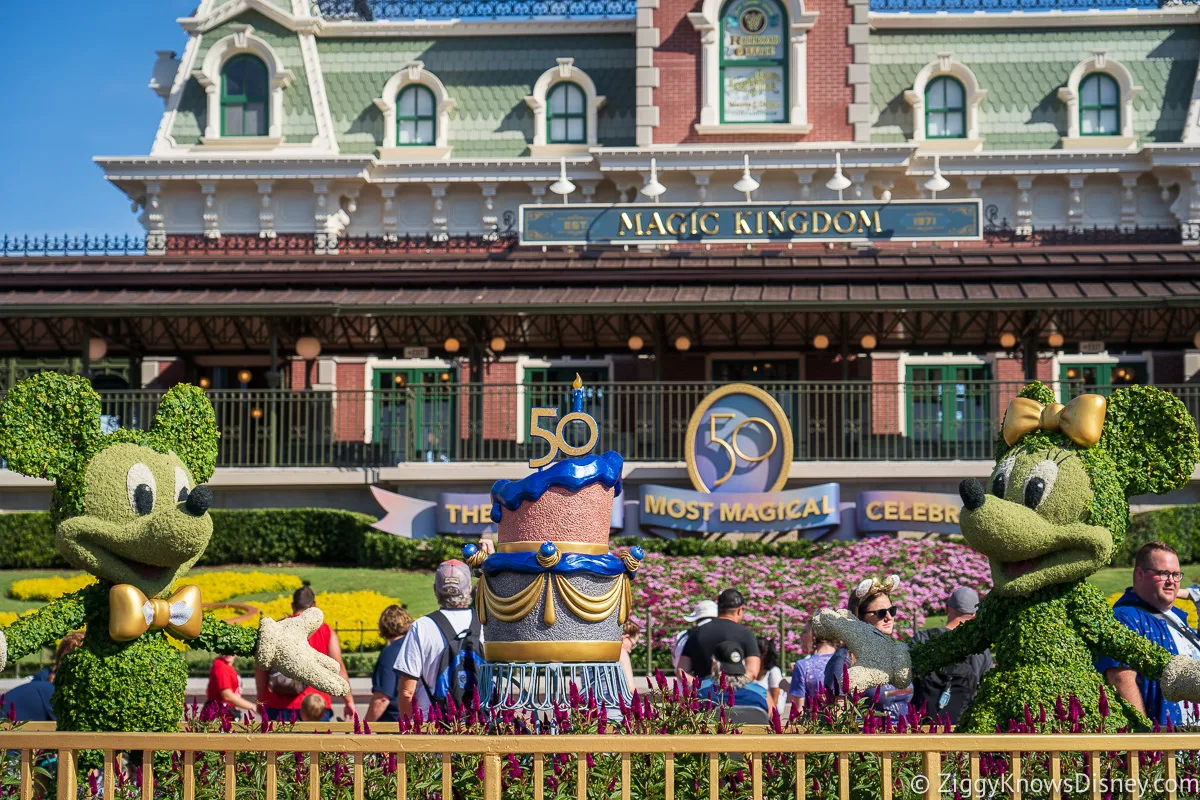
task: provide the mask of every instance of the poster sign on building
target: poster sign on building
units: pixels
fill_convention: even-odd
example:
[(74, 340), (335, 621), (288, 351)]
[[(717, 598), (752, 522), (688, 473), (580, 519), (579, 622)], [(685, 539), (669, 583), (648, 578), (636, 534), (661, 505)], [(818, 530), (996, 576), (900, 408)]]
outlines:
[(786, 45), (784, 17), (779, 7), (771, 0), (736, 0), (726, 8), (722, 23), (723, 38), (722, 63), (723, 121), (729, 123), (768, 123), (785, 122), (787, 118)]

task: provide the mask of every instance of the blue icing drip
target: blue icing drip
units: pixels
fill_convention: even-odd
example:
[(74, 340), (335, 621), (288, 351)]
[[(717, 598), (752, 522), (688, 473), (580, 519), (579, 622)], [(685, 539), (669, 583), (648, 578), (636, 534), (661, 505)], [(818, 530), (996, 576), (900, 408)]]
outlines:
[(594, 454), (560, 461), (519, 481), (499, 480), (493, 485), (491, 494), (493, 501), (491, 517), (494, 522), (500, 522), (503, 507), (514, 511), (524, 502), (535, 502), (548, 490), (554, 486), (577, 492), (594, 483), (600, 483), (606, 488), (615, 488), (615, 495), (619, 496), (622, 492), (621, 479), (623, 460), (620, 454), (614, 451), (608, 451), (600, 455)]
[(589, 573), (607, 577), (613, 577), (624, 573), (626, 569), (621, 559), (611, 554), (596, 555), (573, 553), (564, 553), (557, 564), (551, 567), (544, 567), (538, 564), (535, 553), (528, 552), (494, 553), (484, 563), (482, 569), (489, 576), (505, 572), (513, 572), (523, 574), (539, 574), (547, 572), (561, 574)]

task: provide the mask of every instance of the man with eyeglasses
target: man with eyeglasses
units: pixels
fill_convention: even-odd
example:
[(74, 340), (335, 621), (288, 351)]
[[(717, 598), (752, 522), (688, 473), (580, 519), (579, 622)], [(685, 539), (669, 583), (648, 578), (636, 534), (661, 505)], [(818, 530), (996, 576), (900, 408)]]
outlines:
[[(1136, 553), (1132, 585), (1114, 605), (1114, 617), (1126, 627), (1175, 654), (1200, 660), (1200, 636), (1188, 626), (1186, 614), (1174, 606), (1183, 578), (1177, 553), (1163, 542), (1152, 541), (1143, 545)], [(1197, 719), (1190, 703), (1170, 703), (1164, 698), (1157, 682), (1137, 673), (1126, 665), (1106, 657), (1096, 662), (1096, 667), (1124, 700), (1160, 725), (1166, 725), (1169, 719), (1174, 725), (1197, 724)]]

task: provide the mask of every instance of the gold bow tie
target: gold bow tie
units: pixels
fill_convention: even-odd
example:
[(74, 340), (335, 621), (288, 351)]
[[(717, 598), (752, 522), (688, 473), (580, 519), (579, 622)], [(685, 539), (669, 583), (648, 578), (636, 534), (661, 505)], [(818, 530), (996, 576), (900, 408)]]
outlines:
[(151, 629), (158, 630), (164, 628), (178, 638), (192, 639), (200, 635), (202, 620), (201, 590), (196, 585), (188, 585), (181, 588), (167, 599), (157, 598), (149, 599), (136, 587), (127, 583), (111, 586), (109, 597), (110, 620), (109, 625), (110, 638), (116, 641), (132, 641)]
[(1005, 442), (1011, 447), (1024, 436), (1034, 430), (1060, 431), (1077, 445), (1086, 448), (1092, 447), (1100, 440), (1106, 413), (1107, 401), (1105, 397), (1097, 394), (1082, 394), (1066, 405), (1055, 403), (1045, 406), (1032, 399), (1018, 397), (1011, 401), (1004, 416), (1002, 431)]

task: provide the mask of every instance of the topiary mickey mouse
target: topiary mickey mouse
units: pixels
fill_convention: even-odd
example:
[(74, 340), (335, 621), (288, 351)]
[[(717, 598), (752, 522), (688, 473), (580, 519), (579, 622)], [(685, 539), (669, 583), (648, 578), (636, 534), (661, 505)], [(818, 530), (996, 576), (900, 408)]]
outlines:
[(101, 432), (101, 400), (85, 378), (45, 372), (16, 384), (0, 404), (0, 454), (15, 472), (56, 481), (51, 510), (58, 552), (72, 565), (96, 576), (99, 582), (55, 601), (0, 631), (0, 668), (86, 624), (84, 644), (65, 658), (57, 674), (52, 701), (60, 729), (83, 731), (170, 731), (178, 728), (183, 714), (187, 672), (179, 652), (168, 643), (165, 630), (204, 651), (256, 657), (257, 662), (335, 696), (349, 691), (333, 660), (311, 648), (306, 639), (323, 621), (317, 608), (278, 622), (265, 618), (258, 630), (224, 623), (202, 612), (199, 589), (190, 585), (167, 598), (168, 589), (200, 558), (212, 534), (211, 490), (202, 483), (214, 472), (218, 438), (213, 407), (199, 388), (177, 385), (163, 396), (150, 431), (122, 430), (106, 435)]
[(1144, 717), (1118, 697), (1106, 719), (1099, 712), (1102, 679), (1092, 663), (1101, 656), (1111, 656), (1161, 684), (1165, 696), (1172, 701), (1200, 701), (1200, 663), (1172, 654), (1116, 622), (1101, 592), (1084, 579), (1107, 565), (1129, 522), (1128, 497), (1146, 493), (1162, 493), (1185, 485), (1199, 458), (1196, 425), (1179, 399), (1149, 386), (1116, 390), (1110, 398), (1083, 394), (1064, 407), (1056, 403), (1048, 386), (1033, 382), (1007, 408), (997, 449), (997, 464), (985, 487), (972, 478), (961, 482), (961, 527), (968, 544), (989, 558), (994, 587), (981, 603), (977, 617), (926, 643), (909, 648), (842, 612), (821, 610), (814, 623), (820, 635), (845, 641), (857, 658), (849, 679), (860, 690), (889, 682), (907, 686), (913, 675), (935, 671), (991, 647), (995, 662), (960, 721), (959, 730), (984, 733), (1024, 718), (1027, 707), (1053, 709), (1056, 699), (1077, 696), (1085, 712), (1084, 725), (1112, 730), (1149, 725)]

